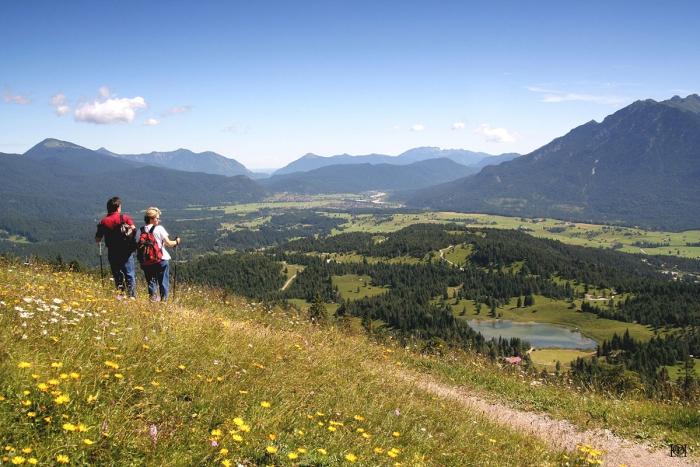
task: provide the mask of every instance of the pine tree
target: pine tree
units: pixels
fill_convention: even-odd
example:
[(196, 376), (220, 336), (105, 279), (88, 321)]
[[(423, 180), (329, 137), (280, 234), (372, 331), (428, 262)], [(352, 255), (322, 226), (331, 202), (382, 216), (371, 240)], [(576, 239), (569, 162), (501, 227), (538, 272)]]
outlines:
[(309, 310), (309, 317), (313, 324), (325, 324), (328, 319), (327, 314), (327, 310), (324, 301), (319, 293), (317, 292), (313, 302)]

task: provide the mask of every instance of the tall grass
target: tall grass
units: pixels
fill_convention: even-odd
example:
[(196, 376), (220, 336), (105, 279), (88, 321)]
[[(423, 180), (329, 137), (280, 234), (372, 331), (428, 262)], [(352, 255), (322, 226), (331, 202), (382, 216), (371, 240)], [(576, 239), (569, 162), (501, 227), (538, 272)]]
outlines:
[(542, 442), (493, 424), (453, 400), (436, 397), (395, 375), (409, 366), (466, 381), (472, 378), (442, 358), (424, 359), (390, 343), (374, 342), (361, 333), (334, 327), (316, 328), (293, 309), (285, 310), (222, 295), (219, 291), (178, 285), (177, 297), (170, 303), (149, 303), (144, 289), (137, 300), (126, 299), (88, 275), (52, 271), (47, 265), (25, 265), (0, 258), (0, 439), (1, 465), (198, 466), (203, 465), (298, 466), (360, 465), (367, 466), (498, 466), (573, 465), (566, 453), (552, 451)]

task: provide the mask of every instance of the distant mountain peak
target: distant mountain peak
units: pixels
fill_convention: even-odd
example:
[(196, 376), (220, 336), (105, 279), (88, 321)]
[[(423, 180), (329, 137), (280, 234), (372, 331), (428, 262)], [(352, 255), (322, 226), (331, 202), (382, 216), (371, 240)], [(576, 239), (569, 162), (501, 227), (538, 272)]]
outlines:
[(660, 102), (662, 104), (679, 109), (697, 114), (700, 114), (700, 97), (696, 94), (689, 94), (686, 98), (682, 98), (677, 95), (673, 96), (671, 99)]
[(76, 148), (85, 149), (81, 146), (79, 146), (69, 142), (67, 142), (52, 138), (47, 138), (34, 147), (58, 148)]

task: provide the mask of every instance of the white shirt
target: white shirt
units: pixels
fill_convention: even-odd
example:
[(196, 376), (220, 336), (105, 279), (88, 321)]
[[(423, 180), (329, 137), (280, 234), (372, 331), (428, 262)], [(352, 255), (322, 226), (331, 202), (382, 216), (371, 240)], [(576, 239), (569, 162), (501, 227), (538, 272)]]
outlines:
[[(149, 232), (153, 229), (153, 235), (160, 248), (162, 252), (162, 260), (171, 260), (171, 257), (165, 248), (163, 239), (170, 236), (162, 226), (158, 225), (154, 228), (146, 225), (145, 231)], [(137, 235), (137, 241), (140, 235), (140, 231)]]

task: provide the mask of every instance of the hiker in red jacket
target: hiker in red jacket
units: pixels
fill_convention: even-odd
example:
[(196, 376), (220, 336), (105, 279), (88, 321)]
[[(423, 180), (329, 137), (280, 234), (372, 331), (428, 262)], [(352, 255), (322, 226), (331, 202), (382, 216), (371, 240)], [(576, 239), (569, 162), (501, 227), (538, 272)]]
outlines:
[[(132, 254), (135, 250), (135, 243), (133, 239), (136, 229), (133, 221), (129, 216), (121, 214), (121, 201), (117, 196), (107, 201), (107, 209), (108, 215), (99, 222), (94, 240), (99, 244), (104, 238), (108, 253), (108, 259), (117, 289), (123, 291), (127, 289), (130, 296), (136, 298), (136, 282), (134, 264)], [(123, 224), (127, 225), (122, 229)]]

